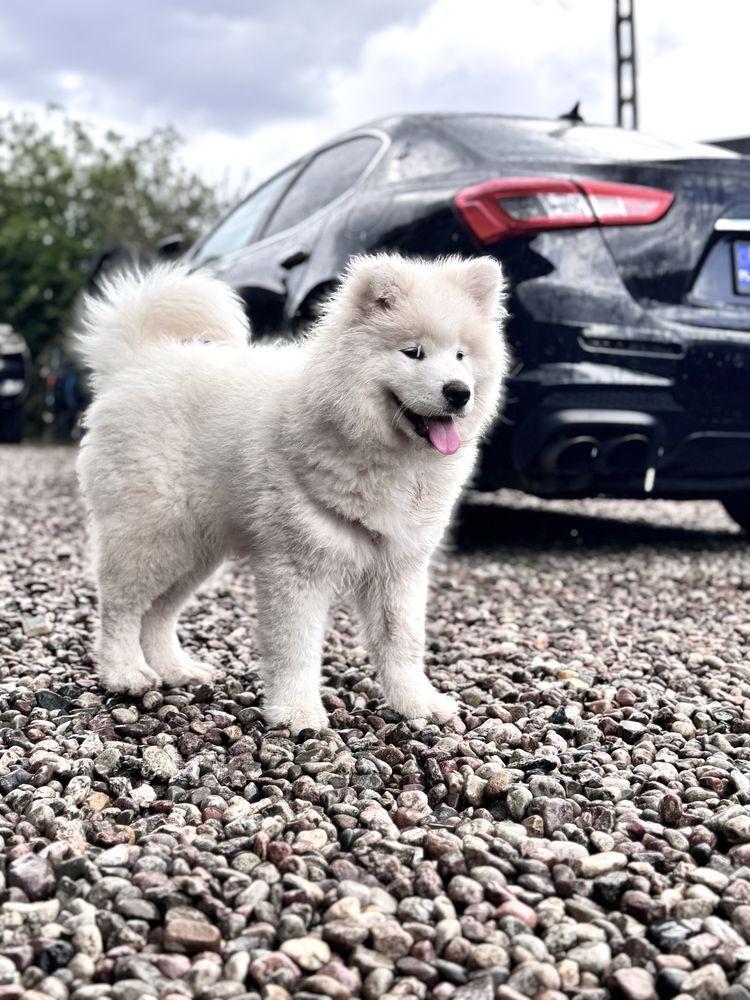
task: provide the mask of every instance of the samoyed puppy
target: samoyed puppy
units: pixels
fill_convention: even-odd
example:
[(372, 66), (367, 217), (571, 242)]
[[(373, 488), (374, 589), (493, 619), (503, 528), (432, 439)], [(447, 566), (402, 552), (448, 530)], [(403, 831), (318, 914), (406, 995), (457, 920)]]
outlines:
[(504, 282), (499, 264), (492, 257), (419, 261), (389, 254), (355, 258), (310, 335), (300, 343), (248, 346), (249, 330), (240, 298), (210, 274), (168, 265), (111, 279), (101, 296), (88, 300), (81, 342), (95, 392), (78, 461), (78, 474), (89, 511), (99, 596), (98, 670), (104, 687), (137, 696), (161, 684), (172, 686), (210, 681), (212, 668), (191, 658), (180, 646), (175, 630), (180, 609), (200, 583), (226, 558), (248, 557), (256, 579), (259, 638), (267, 724), (288, 726), (294, 734), (328, 725), (320, 693), (322, 643), (332, 600), (350, 594), (359, 613), (371, 660), (389, 705), (407, 718), (450, 719), (456, 702), (430, 684), (423, 667), (424, 625), (429, 562), (475, 462), (479, 440), (497, 413), (508, 360), (503, 332)]

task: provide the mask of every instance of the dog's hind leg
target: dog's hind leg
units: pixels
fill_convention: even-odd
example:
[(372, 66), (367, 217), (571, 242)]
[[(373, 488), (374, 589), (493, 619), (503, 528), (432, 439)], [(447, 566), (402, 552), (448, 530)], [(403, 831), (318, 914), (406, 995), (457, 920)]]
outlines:
[(256, 584), (259, 634), (262, 656), (261, 671), (264, 683), (264, 716), (269, 726), (287, 725), (295, 736), (302, 729), (319, 730), (328, 727), (328, 718), (320, 696), (322, 645), (327, 622), (331, 596), (326, 585), (301, 580), (290, 572), (278, 567), (268, 572), (256, 573)]
[(142, 622), (155, 601), (191, 570), (195, 563), (194, 553), (177, 530), (171, 532), (162, 524), (158, 532), (146, 532), (139, 524), (122, 519), (109, 521), (104, 528), (94, 524), (94, 540), (97, 568), (100, 620), (100, 629), (97, 647), (97, 663), (102, 684), (109, 690), (138, 695), (161, 684), (162, 679), (147, 661), (141, 643)]
[(148, 665), (167, 686), (177, 686), (211, 681), (214, 667), (192, 659), (180, 645), (176, 632), (177, 621), (181, 608), (214, 567), (213, 565), (200, 565), (173, 583), (171, 587), (157, 598), (143, 617), (140, 636), (141, 645)]

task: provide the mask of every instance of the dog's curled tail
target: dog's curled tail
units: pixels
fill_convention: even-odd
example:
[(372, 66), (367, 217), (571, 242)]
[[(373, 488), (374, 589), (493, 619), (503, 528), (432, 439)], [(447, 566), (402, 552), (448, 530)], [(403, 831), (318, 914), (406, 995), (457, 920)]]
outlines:
[(140, 363), (139, 356), (145, 348), (167, 341), (200, 341), (241, 346), (248, 345), (249, 327), (241, 300), (227, 285), (206, 272), (190, 272), (180, 265), (159, 265), (147, 272), (128, 271), (106, 279), (99, 294), (87, 296), (77, 339), (80, 352), (93, 374), (94, 388), (100, 390), (123, 369)]

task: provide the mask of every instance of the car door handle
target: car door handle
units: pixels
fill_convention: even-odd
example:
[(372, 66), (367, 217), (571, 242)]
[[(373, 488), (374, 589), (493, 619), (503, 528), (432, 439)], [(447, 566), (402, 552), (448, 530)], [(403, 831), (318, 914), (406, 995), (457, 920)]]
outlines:
[(299, 250), (281, 261), (280, 262), (280, 266), (286, 270), (290, 270), (307, 261), (310, 255), (308, 251), (304, 250)]

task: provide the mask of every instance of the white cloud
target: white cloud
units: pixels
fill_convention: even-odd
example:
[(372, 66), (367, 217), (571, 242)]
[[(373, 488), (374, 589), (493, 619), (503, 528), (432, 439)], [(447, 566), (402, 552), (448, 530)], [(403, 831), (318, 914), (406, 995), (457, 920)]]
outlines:
[(640, 62), (639, 81), (641, 109), (640, 128), (672, 138), (725, 138), (750, 134), (750, 118), (747, 95), (748, 40), (750, 36), (750, 4), (743, 0), (661, 0), (657, 3), (639, 4), (636, 16)]
[(74, 94), (82, 88), (84, 81), (82, 76), (78, 72), (64, 71), (59, 74), (58, 81), (59, 86), (66, 94)]
[[(438, 0), (413, 24), (392, 24), (372, 32), (365, 42), (358, 63), (347, 67), (335, 64), (320, 68), (319, 83), (325, 94), (325, 110), (315, 116), (301, 115), (257, 127), (233, 148), (258, 180), (332, 135), (374, 118), (398, 112), (460, 110), (555, 116), (569, 109), (580, 98), (585, 115), (595, 121), (612, 120), (613, 91), (610, 9), (600, 0)], [(211, 145), (198, 139), (189, 150), (191, 157), (211, 151)]]

